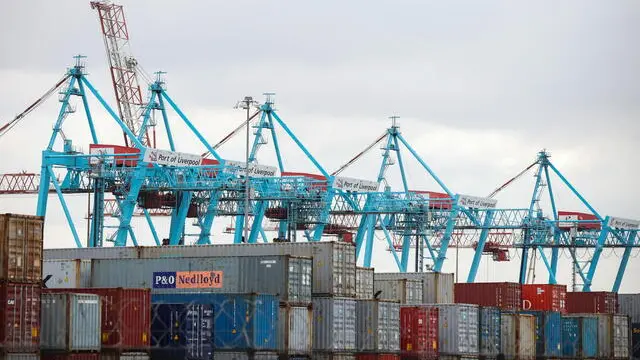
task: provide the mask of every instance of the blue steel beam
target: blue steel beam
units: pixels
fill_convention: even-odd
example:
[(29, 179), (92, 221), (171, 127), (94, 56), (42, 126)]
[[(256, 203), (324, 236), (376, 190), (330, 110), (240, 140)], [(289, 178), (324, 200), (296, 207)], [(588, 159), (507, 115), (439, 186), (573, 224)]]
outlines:
[[(546, 166), (544, 170), (547, 183), (548, 191), (552, 208), (554, 223), (553, 229), (554, 243), (555, 245), (559, 245), (560, 238), (559, 234), (558, 221), (558, 215), (554, 196), (551, 182), (548, 169)], [(551, 268), (549, 278), (549, 284), (556, 284), (557, 268), (559, 256), (559, 247), (554, 247), (550, 250), (552, 251)]]
[(638, 238), (638, 230), (630, 230), (628, 236), (627, 245), (625, 248), (616, 277), (614, 284), (612, 288), (612, 292), (618, 292), (627, 267), (630, 256), (634, 245), (639, 245), (636, 242)]
[(609, 225), (610, 217), (608, 216), (604, 219), (604, 223), (593, 254), (590, 263), (588, 272), (586, 277), (586, 281), (583, 285), (583, 291), (591, 291), (591, 287), (592, 283), (603, 248), (604, 244), (609, 232)]
[(490, 230), (490, 226), (493, 220), (494, 210), (488, 210), (485, 216), (485, 220), (481, 232), (470, 270), (467, 280), (468, 283), (473, 283), (475, 280), (482, 256), (488, 235)]

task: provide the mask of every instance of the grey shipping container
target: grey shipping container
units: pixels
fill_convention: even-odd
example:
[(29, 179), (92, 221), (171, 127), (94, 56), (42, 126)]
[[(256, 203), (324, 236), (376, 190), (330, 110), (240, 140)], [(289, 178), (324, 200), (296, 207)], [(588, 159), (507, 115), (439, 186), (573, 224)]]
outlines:
[(356, 298), (361, 299), (372, 299), (374, 292), (374, 268), (356, 267)]
[(626, 315), (630, 317), (632, 323), (636, 323), (640, 322), (640, 294), (618, 294), (618, 299), (619, 313)]
[(280, 306), (278, 324), (279, 328), (278, 341), (278, 350), (281, 354), (298, 355), (310, 355), (312, 350), (313, 336), (313, 312), (310, 306)]
[(313, 351), (322, 351), (345, 352), (354, 351), (356, 347), (356, 300), (349, 298), (323, 297), (317, 297), (313, 299)]
[(91, 275), (91, 260), (47, 260), (43, 262), (43, 279), (48, 279), (44, 285), (48, 288), (86, 288), (90, 287)]
[(320, 353), (314, 352), (311, 359), (314, 360), (355, 360), (356, 358), (355, 354), (349, 353)]
[(378, 298), (386, 300), (397, 301), (403, 304), (417, 305), (423, 303), (423, 297), (422, 292), (423, 288), (423, 284), (421, 280), (403, 279), (391, 279), (387, 280), (377, 279), (377, 273), (374, 277), (374, 294), (380, 293), (379, 294)]
[(475, 305), (459, 304), (432, 304), (439, 309), (439, 351), (441, 355), (462, 356), (478, 356), (479, 352), (479, 338), (478, 334), (479, 328), (479, 307)]
[(101, 347), (101, 300), (98, 295), (88, 294), (58, 293), (43, 293), (41, 300), (41, 315), (42, 319), (41, 340), (41, 349), (45, 350), (78, 351), (99, 351)]
[(510, 313), (503, 313), (501, 317), (501, 349), (506, 359), (531, 360), (536, 358), (536, 321), (535, 316), (522, 314)]
[(284, 256), (229, 257), (168, 259), (115, 259), (93, 260), (91, 286), (96, 287), (112, 287), (151, 288), (153, 293), (168, 293), (191, 292), (195, 289), (202, 292), (221, 293), (262, 293), (279, 294), (280, 300), (285, 301), (308, 303), (311, 301), (311, 259), (284, 255)]
[(598, 317), (598, 357), (608, 359), (618, 358), (621, 359), (629, 359), (629, 330), (630, 326), (629, 319), (626, 315), (598, 314), (583, 314), (586, 316)]
[(204, 245), (157, 247), (101, 248), (73, 249), (51, 249), (45, 250), (45, 259), (136, 259), (140, 258), (151, 259), (176, 258), (210, 258), (219, 257), (291, 255), (301, 257), (313, 257), (313, 294), (355, 297), (355, 247), (351, 244), (336, 242), (322, 242), (283, 243)]
[(252, 353), (244, 352), (236, 352), (216, 351), (213, 355), (213, 360), (278, 360), (278, 354), (273, 352), (256, 352)]
[(38, 353), (1, 353), (0, 351), (0, 360), (39, 360), (40, 358), (40, 354)]
[(489, 358), (496, 357), (501, 351), (501, 313), (499, 308), (493, 307), (480, 307), (479, 312), (479, 351), (481, 356)]
[(358, 352), (367, 352), (392, 353), (400, 351), (400, 306), (398, 302), (383, 301), (377, 300), (357, 300), (356, 305), (356, 348)]
[(409, 279), (422, 281), (422, 302), (425, 304), (449, 304), (454, 303), (454, 274), (450, 273), (425, 272), (421, 273), (375, 273), (375, 280), (386, 280)]
[(100, 355), (100, 360), (149, 360), (150, 358), (149, 354), (142, 352), (119, 353), (115, 352), (102, 352)]

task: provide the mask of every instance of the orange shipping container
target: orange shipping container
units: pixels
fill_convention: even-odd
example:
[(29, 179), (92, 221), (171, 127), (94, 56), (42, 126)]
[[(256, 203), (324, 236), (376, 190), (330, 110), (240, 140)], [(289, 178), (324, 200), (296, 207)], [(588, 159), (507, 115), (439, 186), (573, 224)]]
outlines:
[(43, 232), (44, 218), (40, 217), (25, 215), (7, 214), (0, 214), (0, 281), (4, 281), (22, 283), (41, 283), (42, 279)]
[(566, 313), (566, 295), (567, 291), (565, 285), (530, 284), (521, 284), (522, 292), (522, 309), (526, 311), (550, 311)]

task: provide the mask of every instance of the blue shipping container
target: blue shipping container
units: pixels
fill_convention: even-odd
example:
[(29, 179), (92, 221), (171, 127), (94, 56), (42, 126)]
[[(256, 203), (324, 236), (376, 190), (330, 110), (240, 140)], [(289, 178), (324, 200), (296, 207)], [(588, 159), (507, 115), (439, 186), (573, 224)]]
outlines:
[(520, 313), (534, 315), (536, 318), (536, 356), (541, 357), (557, 357), (562, 356), (562, 315), (558, 312), (528, 311), (523, 311)]
[(572, 316), (568, 317), (562, 317), (562, 342), (563, 356), (575, 358), (587, 358), (596, 357), (598, 353), (598, 318), (589, 316)]
[(214, 314), (212, 304), (183, 303), (177, 304), (162, 303), (152, 305), (151, 341), (153, 359), (182, 360), (207, 360), (212, 358), (213, 350), (213, 338), (214, 330), (213, 326)]
[(152, 294), (152, 303), (205, 303), (214, 305), (214, 348), (224, 350), (257, 350), (262, 351), (277, 350), (278, 317), (279, 313), (279, 299), (275, 295), (191, 293), (176, 293), (174, 294)]
[(501, 352), (501, 312), (499, 308), (491, 307), (481, 307), (479, 314), (479, 324), (480, 356), (495, 357)]

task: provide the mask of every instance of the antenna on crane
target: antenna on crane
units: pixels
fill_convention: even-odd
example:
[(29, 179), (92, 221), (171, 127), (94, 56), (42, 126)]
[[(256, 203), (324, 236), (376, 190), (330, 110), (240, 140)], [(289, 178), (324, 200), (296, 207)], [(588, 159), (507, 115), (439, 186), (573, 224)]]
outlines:
[(393, 115), (388, 118), (390, 119), (392, 123), (391, 127), (394, 129), (396, 129), (400, 127), (398, 119), (400, 119), (400, 116), (394, 115)]

